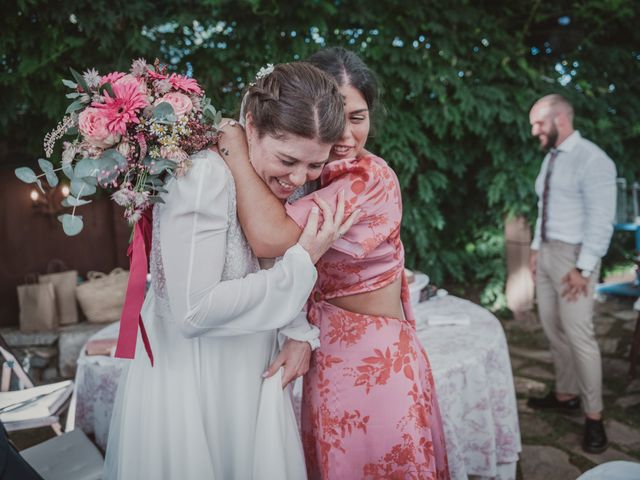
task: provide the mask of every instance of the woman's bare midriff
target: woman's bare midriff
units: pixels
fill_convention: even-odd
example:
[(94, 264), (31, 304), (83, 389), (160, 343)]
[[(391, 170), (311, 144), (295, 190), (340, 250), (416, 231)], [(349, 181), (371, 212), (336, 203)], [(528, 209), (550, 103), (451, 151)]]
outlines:
[(329, 299), (325, 301), (344, 310), (365, 315), (390, 317), (401, 319), (405, 319), (404, 313), (401, 300), (401, 288), (402, 282), (400, 277), (396, 281), (382, 288), (372, 291)]

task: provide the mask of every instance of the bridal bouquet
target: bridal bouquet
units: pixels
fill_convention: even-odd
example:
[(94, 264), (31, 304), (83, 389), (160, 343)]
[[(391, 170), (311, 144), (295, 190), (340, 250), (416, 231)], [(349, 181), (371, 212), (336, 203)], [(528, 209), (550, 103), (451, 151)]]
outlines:
[(61, 165), (57, 170), (49, 160), (39, 158), (40, 174), (27, 167), (18, 168), (15, 173), (21, 181), (35, 184), (42, 190), (41, 177), (53, 188), (58, 184), (57, 172), (61, 170), (70, 182), (70, 194), (63, 202), (63, 206), (72, 208), (72, 212), (58, 216), (66, 234), (71, 236), (79, 233), (83, 227), (82, 217), (76, 214), (76, 208), (91, 202), (87, 198), (100, 189), (107, 190), (115, 202), (125, 208), (125, 216), (130, 223), (136, 223), (152, 203), (163, 202), (159, 194), (166, 192), (164, 186), (170, 177), (183, 175), (190, 166), (189, 155), (217, 142), (217, 126), (221, 116), (210, 103), (196, 80), (174, 73), (169, 74), (157, 59), (152, 66), (143, 59), (134, 60), (129, 73), (113, 72), (101, 76), (94, 68), (81, 74), (71, 69), (73, 80), (63, 80), (63, 84), (71, 90), (66, 96), (72, 101), (59, 125), (44, 138), (44, 148), (47, 158), (51, 157), (56, 142), (67, 135), (71, 140), (63, 142)]

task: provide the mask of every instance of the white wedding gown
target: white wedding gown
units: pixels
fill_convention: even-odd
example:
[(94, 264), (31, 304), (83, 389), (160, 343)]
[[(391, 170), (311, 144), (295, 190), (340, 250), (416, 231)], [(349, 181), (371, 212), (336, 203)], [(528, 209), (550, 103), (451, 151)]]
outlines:
[(141, 313), (156, 361), (152, 368), (139, 337), (135, 360), (130, 361), (121, 378), (112, 417), (103, 479), (135, 480), (160, 479), (193, 480), (306, 479), (303, 451), (288, 389), (282, 390), (280, 373), (264, 381), (261, 376), (278, 351), (278, 331), (298, 340), (310, 340), (318, 334), (299, 313), (315, 282), (316, 271), (306, 251), (298, 245), (291, 247), (271, 270), (260, 270), (237, 222), (234, 181), (224, 162), (216, 153), (206, 151), (193, 155), (193, 165), (185, 177), (171, 181), (163, 198), (166, 203), (155, 205), (151, 262), (151, 285)]

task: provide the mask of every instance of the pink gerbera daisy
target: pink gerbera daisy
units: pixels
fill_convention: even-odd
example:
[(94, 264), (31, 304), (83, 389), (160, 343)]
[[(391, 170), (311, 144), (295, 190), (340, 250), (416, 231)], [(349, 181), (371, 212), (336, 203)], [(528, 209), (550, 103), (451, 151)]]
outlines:
[(187, 93), (193, 93), (199, 95), (201, 95), (203, 92), (201, 88), (195, 79), (176, 74), (171, 74), (168, 80), (176, 90), (181, 90)]
[(124, 76), (125, 76), (125, 73), (119, 72), (112, 72), (106, 75), (105, 75), (100, 78), (100, 86), (105, 85), (103, 84), (109, 83), (113, 86), (116, 82)]
[(148, 77), (154, 80), (162, 80), (168, 77), (167, 76), (167, 75), (160, 73), (158, 73), (152, 69), (148, 69)]
[(104, 92), (104, 103), (93, 103), (92, 106), (103, 111), (107, 119), (107, 129), (114, 134), (126, 134), (127, 124), (131, 123), (138, 124), (139, 120), (137, 114), (137, 110), (144, 108), (149, 105), (146, 96), (140, 92), (138, 85), (132, 82), (123, 82), (112, 86), (114, 98), (109, 97), (108, 92)]

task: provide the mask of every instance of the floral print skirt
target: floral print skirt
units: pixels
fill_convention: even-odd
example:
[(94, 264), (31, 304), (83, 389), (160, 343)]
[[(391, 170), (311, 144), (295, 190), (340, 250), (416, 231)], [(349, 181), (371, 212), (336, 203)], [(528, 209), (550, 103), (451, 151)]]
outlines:
[(309, 317), (321, 330), (321, 347), (314, 352), (310, 370), (304, 378), (302, 413), (302, 434), (309, 478), (327, 480), (356, 479), (449, 479), (449, 474), (443, 429), (431, 370), (427, 356), (417, 337), (411, 322), (394, 318), (363, 315), (341, 309), (322, 300), (312, 306)]

